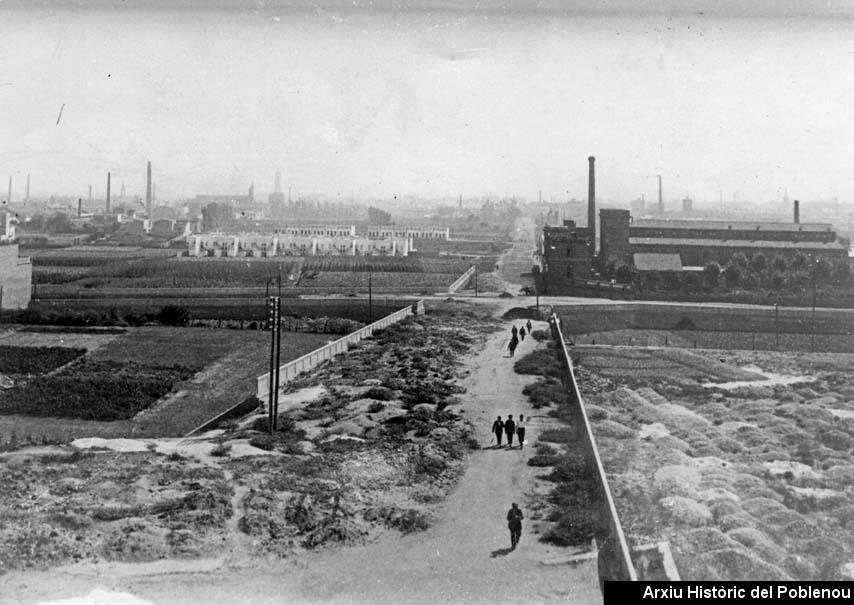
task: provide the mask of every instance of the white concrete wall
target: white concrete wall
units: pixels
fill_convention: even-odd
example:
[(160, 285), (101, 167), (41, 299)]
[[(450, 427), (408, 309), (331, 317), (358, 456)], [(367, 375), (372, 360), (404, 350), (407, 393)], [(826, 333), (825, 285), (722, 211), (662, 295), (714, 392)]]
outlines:
[(18, 256), (18, 244), (0, 245), (0, 286), (2, 290), (0, 294), (0, 308), (7, 309), (17, 309), (26, 308), (30, 302), (32, 287), (32, 265), (29, 258)]

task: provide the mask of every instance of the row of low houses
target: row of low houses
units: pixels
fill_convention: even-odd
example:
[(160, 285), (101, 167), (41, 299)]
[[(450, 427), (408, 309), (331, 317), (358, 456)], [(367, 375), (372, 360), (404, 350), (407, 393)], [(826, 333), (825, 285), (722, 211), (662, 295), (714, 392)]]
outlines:
[(221, 257), (225, 256), (238, 257), (311, 256), (324, 255), (347, 256), (408, 256), (414, 249), (412, 238), (372, 238), (364, 236), (321, 236), (277, 234), (240, 234), (207, 233), (188, 236), (188, 251), (190, 256), (199, 257)]

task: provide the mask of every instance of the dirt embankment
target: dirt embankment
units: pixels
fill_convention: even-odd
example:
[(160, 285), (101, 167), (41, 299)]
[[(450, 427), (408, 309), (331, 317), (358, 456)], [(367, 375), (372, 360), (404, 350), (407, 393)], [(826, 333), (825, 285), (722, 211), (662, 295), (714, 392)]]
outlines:
[[(854, 476), (854, 383), (850, 376), (851, 356), (795, 353), (707, 352), (707, 365), (692, 372), (679, 357), (636, 358), (639, 372), (613, 372), (613, 365), (626, 366), (625, 351), (600, 347), (574, 353), (581, 358), (578, 378), (627, 536), (634, 545), (669, 539), (683, 580), (735, 580), (760, 579), (831, 580), (849, 579), (854, 569), (854, 512), (849, 500), (850, 481)], [(792, 374), (804, 377), (794, 384), (736, 383), (731, 389), (726, 382), (745, 369), (752, 373)]]

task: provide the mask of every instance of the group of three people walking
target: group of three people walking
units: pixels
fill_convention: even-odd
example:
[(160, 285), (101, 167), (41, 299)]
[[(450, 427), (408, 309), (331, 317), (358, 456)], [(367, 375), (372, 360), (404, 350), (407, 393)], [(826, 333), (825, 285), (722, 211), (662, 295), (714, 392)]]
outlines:
[(526, 324), (519, 329), (517, 329), (515, 325), (512, 326), (511, 333), (511, 338), (508, 345), (508, 348), (510, 352), (510, 356), (513, 357), (516, 349), (520, 341), (524, 341), (526, 334), (526, 326), (527, 328), (527, 333), (530, 334), (532, 329), (532, 325), (529, 319)]
[(503, 420), (499, 415), (492, 426), (492, 431), (495, 435), (497, 443), (497, 447), (502, 447), (502, 439), (505, 435), (507, 439), (507, 445), (512, 448), (514, 435), (516, 436), (520, 449), (525, 445), (526, 421), (523, 414), (520, 414), (518, 421), (514, 421), (512, 415), (508, 415), (507, 420)]

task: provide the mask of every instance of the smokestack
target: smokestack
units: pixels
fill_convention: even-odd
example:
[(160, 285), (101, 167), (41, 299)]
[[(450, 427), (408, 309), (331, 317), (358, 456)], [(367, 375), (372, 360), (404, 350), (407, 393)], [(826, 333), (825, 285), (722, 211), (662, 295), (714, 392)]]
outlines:
[(82, 198), (78, 198), (77, 216), (79, 219), (82, 215)]
[(26, 192), (25, 195), (25, 202), (29, 201), (30, 193), (30, 174), (27, 174)]
[(662, 182), (662, 178), (661, 175), (657, 175), (658, 179), (658, 208), (659, 214), (663, 214), (664, 210), (663, 205)]
[(591, 254), (595, 254), (596, 248), (595, 210), (595, 166), (594, 168), (595, 158), (593, 155), (588, 158), (589, 165), (588, 188), (588, 227), (590, 232)]
[(799, 200), (794, 200), (794, 222), (795, 224), (799, 224)]
[(11, 204), (12, 200), (12, 176), (9, 176), (8, 186), (7, 203), (7, 204)]
[(105, 210), (108, 214), (110, 212), (111, 196), (111, 174), (109, 171), (107, 174), (106, 201), (106, 205)]
[(151, 164), (150, 160), (147, 164), (147, 173), (146, 196), (146, 211), (149, 219), (151, 217), (152, 190)]
[(89, 185), (88, 202), (88, 206), (91, 207), (93, 192), (92, 194), (93, 189), (91, 184)]

